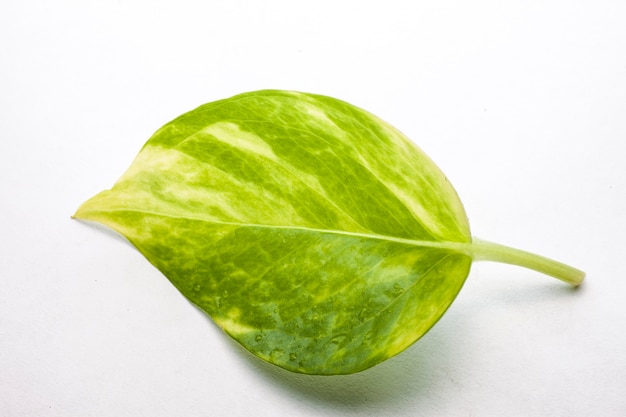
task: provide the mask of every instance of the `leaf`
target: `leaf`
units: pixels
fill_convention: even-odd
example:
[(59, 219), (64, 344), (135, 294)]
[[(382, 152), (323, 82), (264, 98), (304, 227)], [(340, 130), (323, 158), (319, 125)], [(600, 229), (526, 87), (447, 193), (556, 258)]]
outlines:
[(103, 223), (123, 235), (193, 303), (206, 312), (226, 332), (256, 356), (291, 371), (315, 374), (345, 374), (363, 370), (398, 354), (424, 335), (446, 311), (465, 281), (473, 258), (497, 259), (548, 271), (555, 263), (542, 257), (543, 266), (528, 265), (533, 255), (493, 244), (473, 242), (462, 204), (452, 186), (433, 162), (401, 133), (372, 114), (337, 99), (318, 95), (281, 91), (255, 91), (204, 105), (161, 127), (144, 146), (128, 170), (111, 189), (94, 196), (78, 209), (75, 218)]

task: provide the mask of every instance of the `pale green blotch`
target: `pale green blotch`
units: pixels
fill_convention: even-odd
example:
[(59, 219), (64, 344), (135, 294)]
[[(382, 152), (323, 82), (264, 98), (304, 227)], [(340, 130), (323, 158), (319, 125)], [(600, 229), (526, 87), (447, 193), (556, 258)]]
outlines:
[(208, 126), (199, 133), (199, 135), (211, 135), (228, 145), (246, 152), (251, 153), (276, 162), (277, 157), (273, 152), (271, 147), (261, 138), (250, 132), (243, 131), (236, 123), (228, 122), (217, 122)]

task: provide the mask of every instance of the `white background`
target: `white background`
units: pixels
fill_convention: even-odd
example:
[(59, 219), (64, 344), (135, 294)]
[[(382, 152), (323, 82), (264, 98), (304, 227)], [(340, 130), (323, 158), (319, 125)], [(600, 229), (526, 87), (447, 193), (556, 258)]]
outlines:
[[(0, 14), (0, 416), (538, 416), (625, 416), (626, 410), (626, 4), (622, 0), (330, 1), (67, 1), (4, 0)], [(252, 358), (182, 297), (138, 252), (115, 234), (69, 219), (80, 203), (114, 183), (152, 133), (174, 117), (201, 104), (243, 92), (263, 88), (292, 89), (331, 95), (372, 111), (402, 130), (436, 161), (460, 193), (476, 236), (551, 256), (587, 271), (587, 282), (578, 289), (526, 269), (489, 263), (475, 263), (466, 285), (448, 313), (424, 338), (394, 359), (354, 376), (314, 377), (292, 374)]]

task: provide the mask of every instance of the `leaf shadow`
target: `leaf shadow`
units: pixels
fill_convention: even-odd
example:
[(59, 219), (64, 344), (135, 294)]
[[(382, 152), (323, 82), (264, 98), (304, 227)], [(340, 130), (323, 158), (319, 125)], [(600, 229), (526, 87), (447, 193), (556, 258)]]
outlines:
[(328, 376), (299, 374), (288, 371), (259, 359), (250, 353), (236, 341), (225, 335), (230, 346), (249, 372), (250, 378), (259, 380), (259, 384), (270, 385), (276, 391), (284, 396), (309, 405), (314, 408), (332, 409), (339, 412), (356, 412), (363, 410), (416, 407), (421, 398), (428, 399), (434, 387), (450, 377), (442, 370), (449, 368), (461, 346), (452, 340), (460, 335), (453, 335), (444, 325), (434, 328), (408, 349), (396, 356), (369, 369), (354, 374)]
[[(241, 349), (241, 356), (255, 372), (256, 376), (287, 396), (315, 406), (329, 407), (339, 411), (353, 411), (361, 409), (384, 408), (393, 405), (397, 406), (409, 396), (415, 401), (419, 400), (419, 396), (429, 391), (438, 367), (453, 353), (451, 344), (447, 350), (444, 342), (440, 344), (436, 358), (431, 357), (436, 354), (426, 346), (428, 342), (426, 336), (421, 340), (425, 343), (417, 343), (401, 354), (374, 367), (355, 374), (330, 376), (308, 375), (293, 373), (262, 361)], [(431, 338), (436, 340), (446, 336), (441, 336)], [(434, 343), (431, 339), (430, 344)]]
[[(425, 335), (413, 345), (395, 357), (364, 371), (349, 375), (327, 376), (305, 375), (290, 372), (256, 358), (235, 341), (229, 338), (240, 359), (252, 370), (251, 377), (259, 379), (263, 383), (269, 384), (284, 395), (317, 408), (330, 408), (340, 412), (352, 412), (397, 409), (417, 410), (431, 402), (433, 397), (441, 395), (438, 391), (456, 383), (453, 370), (464, 368), (463, 361), (467, 360), (462, 341), (471, 336), (473, 325), (468, 325), (488, 307), (476, 297), (469, 296), (467, 301), (453, 303), (446, 315)], [(583, 287), (573, 287), (549, 281), (539, 285), (529, 285), (503, 293), (499, 302), (510, 306), (519, 303), (542, 303), (574, 295), (580, 296), (584, 291)]]

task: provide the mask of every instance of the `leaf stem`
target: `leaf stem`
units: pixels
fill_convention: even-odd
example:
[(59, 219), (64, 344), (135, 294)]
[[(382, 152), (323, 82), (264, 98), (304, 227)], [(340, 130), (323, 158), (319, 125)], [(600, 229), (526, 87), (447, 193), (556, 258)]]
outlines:
[(572, 285), (577, 286), (583, 282), (585, 275), (583, 271), (545, 257), (535, 254), (484, 240), (473, 238), (471, 246), (471, 255), (475, 261), (490, 261), (506, 263), (525, 267), (554, 277)]

